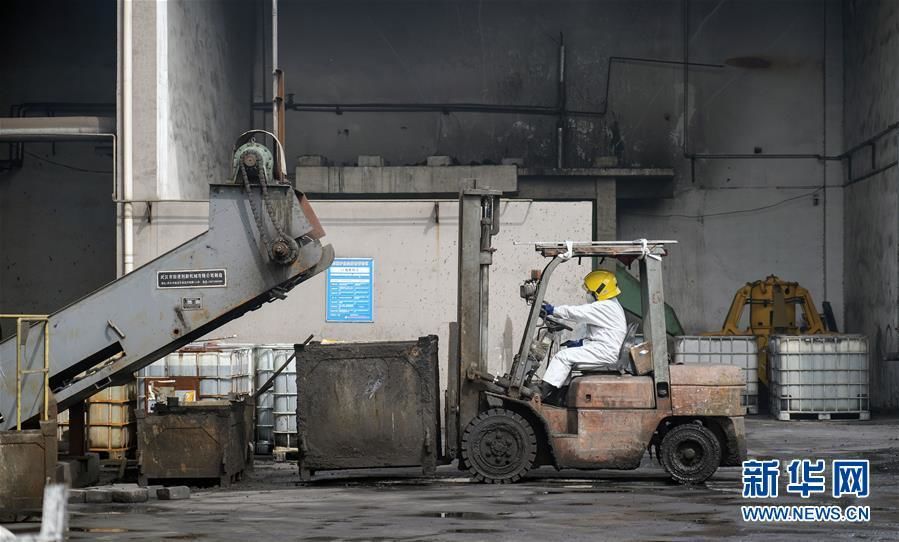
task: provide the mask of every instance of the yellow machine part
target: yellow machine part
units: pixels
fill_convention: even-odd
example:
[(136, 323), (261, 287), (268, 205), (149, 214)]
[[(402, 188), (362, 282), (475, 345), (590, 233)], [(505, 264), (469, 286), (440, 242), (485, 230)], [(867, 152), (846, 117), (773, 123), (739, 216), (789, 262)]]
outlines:
[[(720, 332), (711, 333), (708, 335), (748, 335), (757, 337), (759, 355), (758, 372), (760, 381), (767, 386), (769, 381), (768, 372), (767, 345), (771, 335), (784, 334), (791, 335), (828, 333), (822, 318), (817, 310), (809, 292), (797, 283), (784, 281), (771, 274), (766, 279), (748, 283), (737, 291)], [(744, 328), (740, 328), (740, 321), (747, 304), (750, 308), (748, 326)], [(800, 309), (802, 318), (797, 322), (797, 305)]]

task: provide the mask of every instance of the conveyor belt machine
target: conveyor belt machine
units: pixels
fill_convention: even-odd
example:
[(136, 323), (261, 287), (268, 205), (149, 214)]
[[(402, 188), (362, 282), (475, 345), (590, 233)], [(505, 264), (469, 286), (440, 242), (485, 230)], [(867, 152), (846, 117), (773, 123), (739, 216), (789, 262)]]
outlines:
[(284, 297), (296, 285), (325, 270), (334, 258), (333, 247), (321, 243), (324, 232), (304, 195), (287, 183), (281, 145), (272, 137), (279, 151), (275, 155), (253, 137), (266, 132), (254, 131), (242, 135), (235, 148), (232, 181), (209, 186), (209, 230), (51, 315), (43, 321), (24, 321), (21, 334), (0, 343), (0, 432), (25, 427), (36, 427), (40, 413), (45, 410), (45, 390), (48, 383), (61, 412), (107, 386), (125, 382), (136, 371), (167, 354), (267, 302)]

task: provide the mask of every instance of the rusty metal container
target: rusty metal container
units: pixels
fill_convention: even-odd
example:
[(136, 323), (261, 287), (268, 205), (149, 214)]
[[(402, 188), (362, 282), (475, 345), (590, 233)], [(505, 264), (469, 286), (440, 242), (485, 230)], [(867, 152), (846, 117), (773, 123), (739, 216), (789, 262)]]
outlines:
[(0, 431), (0, 473), (0, 512), (5, 514), (30, 513), (39, 512), (42, 506), (45, 480), (55, 480), (57, 457), (57, 428), (55, 417), (50, 420), (40, 422), (40, 429), (16, 431)]
[(431, 335), (416, 341), (297, 345), (297, 399), (298, 463), (301, 480), (308, 480), (316, 470), (420, 466), (426, 475), (433, 475), (440, 453), (438, 350), (438, 337)]
[(224, 487), (240, 479), (244, 471), (252, 468), (253, 456), (251, 446), (253, 431), (253, 416), (254, 406), (251, 400), (230, 401), (226, 400), (204, 400), (175, 407), (169, 407), (150, 413), (137, 410), (140, 480), (142, 486), (157, 481), (171, 481), (177, 479), (215, 479)]

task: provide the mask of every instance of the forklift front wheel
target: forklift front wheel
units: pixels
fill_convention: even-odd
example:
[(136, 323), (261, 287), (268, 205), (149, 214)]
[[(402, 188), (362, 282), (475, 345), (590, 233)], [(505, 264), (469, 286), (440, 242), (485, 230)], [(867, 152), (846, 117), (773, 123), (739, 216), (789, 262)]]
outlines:
[(499, 484), (516, 482), (533, 467), (537, 451), (537, 441), (535, 433), (529, 422), (517, 413), (501, 408), (493, 408), (478, 415), (465, 429), (462, 439), (462, 459), (475, 479), (482, 482)]
[(696, 484), (704, 482), (715, 473), (721, 462), (722, 452), (721, 445), (716, 435), (706, 427), (697, 423), (686, 423), (672, 428), (667, 432), (661, 442), (659, 453), (661, 462), (666, 471), (677, 481), (686, 484)]

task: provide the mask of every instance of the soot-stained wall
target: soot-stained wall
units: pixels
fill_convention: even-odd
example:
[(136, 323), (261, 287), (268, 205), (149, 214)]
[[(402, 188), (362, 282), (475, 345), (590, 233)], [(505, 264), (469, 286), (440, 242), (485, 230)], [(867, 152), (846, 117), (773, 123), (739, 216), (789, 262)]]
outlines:
[[(840, 2), (803, 0), (738, 2), (702, 0), (644, 2), (596, 1), (478, 2), (344, 2), (283, 2), (279, 14), (279, 56), (294, 103), (387, 104), (466, 103), (555, 107), (558, 102), (559, 36), (565, 35), (567, 108), (602, 115), (571, 115), (564, 123), (566, 167), (590, 166), (597, 157), (617, 155), (622, 165), (673, 167), (676, 173), (674, 199), (623, 204), (618, 209), (618, 238), (656, 237), (678, 239), (666, 276), (668, 296), (690, 333), (718, 329), (733, 295), (742, 284), (773, 273), (809, 288), (817, 301), (830, 300), (842, 324), (843, 214), (841, 164), (818, 160), (814, 156), (842, 152), (842, 15)], [(394, 165), (419, 163), (432, 154), (452, 155), (459, 163), (500, 161), (504, 157), (521, 157), (529, 168), (556, 164), (556, 117), (547, 115), (444, 112), (336, 113), (287, 112), (287, 167), (298, 154), (323, 154), (335, 164), (352, 164), (358, 155), (378, 154)], [(255, 100), (270, 101), (270, 54), (257, 54)], [(270, 20), (260, 5), (261, 16), (260, 37), (270, 34)], [(676, 64), (629, 60), (608, 62), (614, 57), (656, 59)], [(271, 116), (259, 114), (256, 123), (271, 123)], [(692, 160), (683, 155), (715, 155)], [(685, 59), (700, 66), (679, 66)]]
[[(846, 190), (845, 268), (847, 331), (867, 334), (870, 338), (871, 360), (870, 382), (873, 408), (899, 409), (899, 307), (896, 302), (899, 298), (899, 195), (897, 169), (889, 166), (897, 160), (897, 139), (894, 131), (853, 155), (852, 169)], [(890, 1), (860, 2), (845, 2), (845, 59), (846, 63), (845, 92), (845, 142), (851, 148), (877, 134), (899, 119), (899, 4)], [(871, 157), (872, 148), (875, 153), (873, 163)]]

